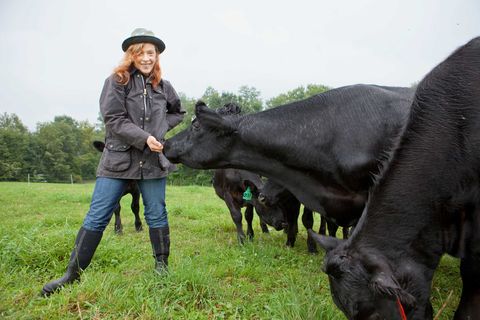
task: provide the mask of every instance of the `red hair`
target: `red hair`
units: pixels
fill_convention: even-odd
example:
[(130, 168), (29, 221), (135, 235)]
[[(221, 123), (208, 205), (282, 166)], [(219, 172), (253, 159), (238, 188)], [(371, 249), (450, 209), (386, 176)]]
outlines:
[[(123, 85), (125, 85), (129, 82), (130, 78), (130, 72), (134, 66), (134, 58), (140, 54), (141, 54), (145, 43), (139, 43), (130, 45), (120, 63), (113, 71), (117, 76), (117, 82)], [(157, 48), (155, 47), (157, 58), (154, 67), (150, 76), (151, 82), (153, 87), (157, 87), (161, 80), (161, 69), (159, 61), (160, 59), (159, 53)]]

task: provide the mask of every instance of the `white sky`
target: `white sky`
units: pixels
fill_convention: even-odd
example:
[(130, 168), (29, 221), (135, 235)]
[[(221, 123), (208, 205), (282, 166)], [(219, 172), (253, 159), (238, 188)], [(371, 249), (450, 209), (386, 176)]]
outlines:
[(79, 121), (87, 120), (95, 124), (98, 114), (98, 99), (104, 81), (122, 57), (121, 43), (137, 26), (153, 30), (166, 44), (167, 50), (161, 55), (164, 77), (172, 82), (175, 88), (190, 97), (199, 98), (209, 85), (220, 91), (237, 92), (241, 85), (253, 86), (261, 92), (264, 100), (302, 85), (313, 83), (336, 87), (357, 83), (370, 83), (387, 85), (408, 86), (417, 81), (455, 49), (480, 33), (480, 0), (378, 0), (336, 1), (306, 0), (287, 1), (277, 0), (178, 0), (172, 1), (78, 0), (0, 0), (0, 112), (16, 113), (28, 128), (34, 131), (38, 122), (52, 121), (55, 115), (68, 115)]

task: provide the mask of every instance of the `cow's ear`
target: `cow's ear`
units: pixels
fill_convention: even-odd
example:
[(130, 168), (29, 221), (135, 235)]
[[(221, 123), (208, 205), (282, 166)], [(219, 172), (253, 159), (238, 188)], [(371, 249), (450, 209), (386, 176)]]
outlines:
[(212, 129), (220, 130), (226, 132), (231, 132), (235, 130), (231, 123), (224, 119), (223, 117), (213, 110), (209, 109), (206, 104), (202, 101), (198, 101), (195, 106), (195, 111), (196, 119), (203, 125), (208, 127)]
[(200, 100), (198, 100), (195, 104), (195, 113), (197, 113), (199, 111), (206, 109), (208, 109), (208, 107), (204, 101)]
[(372, 274), (370, 281), (370, 286), (374, 293), (377, 295), (383, 296), (392, 299), (399, 299), (404, 304), (408, 306), (414, 306), (415, 302), (415, 298), (401, 287), (387, 262), (382, 255), (373, 253), (365, 253), (363, 257), (363, 263), (368, 272)]
[(327, 252), (331, 250), (336, 248), (338, 245), (344, 241), (333, 237), (321, 235), (316, 233), (316, 232), (311, 229), (308, 229), (308, 233), (310, 237), (311, 237)]
[(415, 305), (416, 299), (410, 294), (401, 287), (398, 282), (393, 275), (385, 272), (376, 272), (371, 278), (370, 285), (375, 294), (387, 297), (391, 299), (394, 299), (398, 298), (403, 304), (411, 307)]

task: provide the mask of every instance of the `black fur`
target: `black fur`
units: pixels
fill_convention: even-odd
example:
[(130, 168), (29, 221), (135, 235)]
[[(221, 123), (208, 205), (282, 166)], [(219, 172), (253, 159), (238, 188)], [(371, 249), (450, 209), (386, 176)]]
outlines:
[[(454, 319), (478, 319), (480, 312), (480, 99), (480, 38), (475, 38), (457, 50), (428, 74), (418, 86), (412, 106), (410, 117), (396, 148), (370, 195), (368, 205), (350, 239), (328, 251), (325, 261), (334, 300), (349, 319), (365, 318), (400, 319), (394, 303), (397, 298), (403, 301), (408, 319), (432, 319), (433, 311), (430, 301), (430, 293), (432, 277), (442, 255), (446, 253), (461, 258), (461, 272), (463, 283), (462, 297)], [(319, 244), (325, 241), (318, 235)]]

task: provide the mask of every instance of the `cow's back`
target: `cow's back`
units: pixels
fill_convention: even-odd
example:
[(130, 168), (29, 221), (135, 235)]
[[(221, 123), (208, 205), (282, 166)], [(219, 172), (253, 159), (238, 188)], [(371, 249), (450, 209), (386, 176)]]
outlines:
[[(261, 141), (265, 154), (274, 154), (281, 150), (288, 150), (282, 157), (282, 163), (313, 172), (321, 172), (325, 184), (339, 186), (346, 190), (366, 190), (371, 184), (371, 173), (377, 170), (378, 160), (382, 158), (385, 152), (391, 149), (396, 136), (401, 132), (408, 117), (414, 93), (413, 88), (391, 87), (359, 84), (331, 90), (304, 100), (275, 108), (250, 116), (246, 116), (241, 126), (245, 133), (244, 140)], [(272, 136), (272, 132), (278, 133)]]

